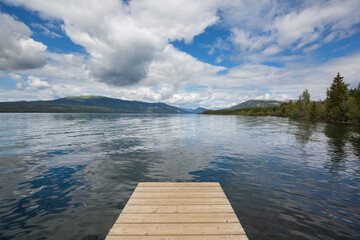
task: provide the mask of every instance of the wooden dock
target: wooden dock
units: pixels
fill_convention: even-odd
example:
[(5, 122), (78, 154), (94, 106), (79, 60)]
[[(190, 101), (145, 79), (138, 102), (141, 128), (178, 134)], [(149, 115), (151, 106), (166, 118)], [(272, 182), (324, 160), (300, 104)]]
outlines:
[(182, 183), (158, 182), (145, 182), (139, 183), (125, 207), (106, 237), (106, 240), (215, 240), (226, 239), (243, 240), (248, 239), (239, 221), (219, 183), (211, 182), (204, 182), (194, 183), (190, 182)]

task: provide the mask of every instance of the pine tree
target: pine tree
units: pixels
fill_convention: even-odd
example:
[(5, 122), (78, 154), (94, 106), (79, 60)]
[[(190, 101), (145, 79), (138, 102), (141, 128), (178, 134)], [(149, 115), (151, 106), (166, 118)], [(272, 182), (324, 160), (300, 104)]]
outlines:
[(310, 102), (310, 94), (306, 88), (301, 95), (299, 97), (299, 101), (301, 101), (304, 105), (308, 105)]
[(300, 96), (299, 95), (299, 100), (297, 102), (296, 107), (297, 105), (297, 110), (300, 118), (305, 119), (309, 118), (308, 117), (308, 109), (310, 102), (310, 95), (307, 89), (306, 88)]
[(344, 120), (345, 114), (345, 110), (342, 106), (348, 98), (348, 88), (349, 84), (347, 84), (343, 81), (343, 77), (338, 73), (330, 87), (330, 88), (329, 90), (328, 88), (326, 93), (327, 97), (325, 101), (326, 105), (326, 110), (329, 116), (330, 117), (334, 120)]

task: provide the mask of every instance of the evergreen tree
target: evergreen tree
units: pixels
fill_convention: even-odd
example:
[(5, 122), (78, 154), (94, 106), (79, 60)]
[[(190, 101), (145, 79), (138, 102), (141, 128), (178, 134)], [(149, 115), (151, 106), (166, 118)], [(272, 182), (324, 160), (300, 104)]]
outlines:
[(298, 109), (297, 108), (298, 116), (303, 119), (308, 119), (308, 110), (310, 102), (310, 95), (307, 89), (306, 88), (300, 96), (299, 95), (299, 100), (298, 100), (296, 105)]
[(327, 97), (325, 101), (326, 105), (326, 110), (329, 117), (336, 121), (337, 120), (344, 120), (345, 114), (345, 110), (342, 105), (347, 100), (348, 96), (348, 88), (349, 84), (346, 84), (343, 80), (344, 77), (342, 77), (339, 72), (336, 77), (333, 79), (333, 83), (331, 85), (329, 90), (328, 88), (326, 93)]
[(360, 83), (357, 88), (351, 89), (349, 91), (349, 99), (347, 102), (347, 112), (346, 116), (349, 118), (351, 122), (356, 122), (360, 123)]
[(360, 82), (358, 86), (355, 90), (355, 92), (354, 96), (355, 102), (358, 106), (359, 108), (360, 106)]
[(310, 102), (310, 94), (306, 88), (301, 95), (299, 97), (299, 101), (305, 105), (308, 105)]
[(311, 104), (310, 111), (310, 117), (308, 117), (312, 120), (316, 119), (318, 115), (317, 112), (317, 108), (316, 103), (314, 100)]

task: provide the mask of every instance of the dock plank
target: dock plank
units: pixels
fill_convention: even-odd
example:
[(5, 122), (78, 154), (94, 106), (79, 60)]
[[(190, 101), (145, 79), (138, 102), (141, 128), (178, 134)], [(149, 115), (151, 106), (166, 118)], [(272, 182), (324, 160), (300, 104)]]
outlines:
[(131, 197), (132, 198), (181, 198), (217, 198), (221, 197), (226, 198), (226, 195), (222, 192), (219, 191), (215, 192), (134, 192)]
[(233, 208), (229, 205), (186, 205), (162, 206), (140, 205), (126, 205), (122, 212), (123, 213), (135, 213), (139, 214), (156, 213), (200, 213), (204, 214), (209, 213), (233, 213)]
[(142, 182), (138, 184), (138, 187), (192, 187), (220, 187), (220, 184), (217, 182)]
[(202, 187), (196, 187), (192, 186), (186, 187), (187, 186), (175, 187), (164, 187), (160, 186), (158, 187), (137, 187), (135, 190), (135, 192), (222, 192), (222, 191), (221, 187), (208, 186)]
[(201, 235), (203, 236), (195, 235), (188, 236), (109, 236), (105, 239), (108, 240), (248, 240), (247, 236), (245, 235)]
[(194, 239), (203, 240), (217, 240), (224, 239), (247, 240), (247, 236), (230, 204), (219, 183), (215, 182), (193, 183), (195, 182), (179, 183), (146, 182), (139, 183), (125, 207), (106, 237), (106, 240), (186, 240)]
[(116, 223), (239, 223), (239, 221), (235, 215), (231, 213), (213, 214), (193, 214), (195, 213), (189, 214), (126, 214), (122, 213), (116, 221)]
[(127, 204), (132, 205), (224, 205), (229, 204), (229, 202), (227, 198), (161, 198), (163, 199), (157, 198), (130, 198), (130, 199)]
[(123, 223), (121, 224), (114, 224), (113, 228), (109, 232), (110, 235), (151, 235), (187, 235), (225, 235), (223, 234), (237, 235), (246, 234), (240, 224), (236, 223), (193, 223), (187, 224), (183, 223), (169, 224), (170, 223), (162, 224), (127, 224)]

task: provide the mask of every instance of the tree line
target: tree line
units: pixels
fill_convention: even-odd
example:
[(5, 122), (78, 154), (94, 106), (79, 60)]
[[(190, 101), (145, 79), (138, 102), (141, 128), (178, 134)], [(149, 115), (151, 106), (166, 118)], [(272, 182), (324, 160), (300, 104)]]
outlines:
[(331, 85), (326, 91), (326, 100), (314, 101), (310, 99), (310, 94), (306, 88), (296, 101), (290, 101), (275, 107), (257, 107), (238, 109), (233, 110), (229, 109), (215, 110), (209, 110), (202, 113), (205, 114), (234, 115), (257, 116), (276, 116), (315, 121), (339, 122), (360, 123), (360, 82), (357, 88), (350, 89), (348, 84), (344, 82), (344, 77), (338, 73)]

